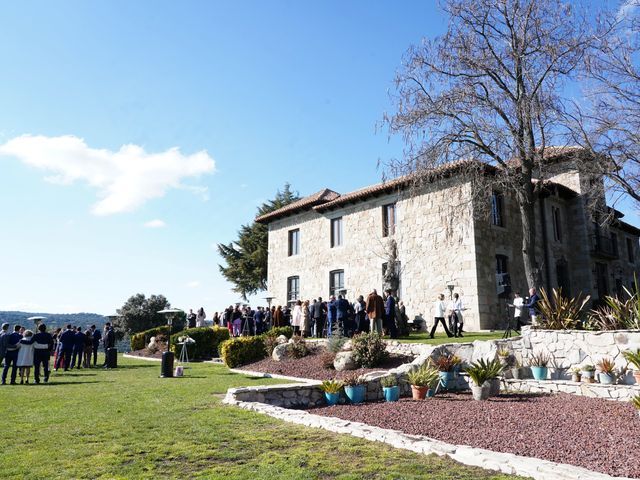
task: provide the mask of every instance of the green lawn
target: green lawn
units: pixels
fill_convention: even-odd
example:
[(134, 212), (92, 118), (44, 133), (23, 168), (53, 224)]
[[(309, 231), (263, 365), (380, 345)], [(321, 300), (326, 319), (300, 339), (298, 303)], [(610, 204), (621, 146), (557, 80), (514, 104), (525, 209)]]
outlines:
[(493, 332), (469, 333), (465, 332), (463, 338), (447, 337), (445, 333), (436, 333), (433, 340), (429, 338), (429, 333), (425, 332), (413, 333), (408, 337), (399, 339), (400, 343), (422, 343), (434, 345), (449, 343), (463, 343), (472, 342), (476, 340), (490, 340), (501, 339), (505, 331), (491, 331)]
[(158, 379), (160, 364), (119, 358), (121, 368), (111, 371), (88, 369), (66, 374), (53, 374), (50, 385), (0, 386), (0, 407), (3, 427), (0, 477), (20, 479), (166, 478), (259, 479), (431, 479), (499, 479), (514, 478), (460, 465), (440, 457), (418, 455), (379, 444), (309, 428), (291, 425), (269, 417), (221, 404), (222, 395), (231, 386), (277, 383), (273, 380), (258, 379), (232, 374), (224, 366), (195, 363), (184, 378)]

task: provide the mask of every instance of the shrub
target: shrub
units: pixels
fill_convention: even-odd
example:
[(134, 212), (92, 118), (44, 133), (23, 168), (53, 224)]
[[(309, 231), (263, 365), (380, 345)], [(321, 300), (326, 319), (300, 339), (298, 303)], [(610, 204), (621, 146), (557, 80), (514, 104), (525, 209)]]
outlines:
[(481, 358), (477, 361), (472, 363), (465, 371), (473, 382), (478, 386), (481, 386), (488, 380), (498, 377), (503, 370), (503, 366), (497, 358), (490, 361)]
[(149, 342), (151, 337), (162, 335), (166, 336), (169, 332), (169, 328), (166, 324), (158, 327), (152, 328), (148, 330), (137, 333), (131, 336), (130, 339), (131, 350), (134, 351), (141, 350), (145, 348)]
[(433, 363), (438, 370), (442, 372), (453, 372), (456, 366), (461, 365), (461, 359), (456, 355), (451, 354), (449, 355), (442, 355), (437, 358)]
[(192, 338), (196, 342), (187, 345), (187, 352), (190, 359), (198, 359), (218, 357), (219, 347), (221, 343), (229, 339), (229, 331), (227, 328), (213, 327), (201, 327), (199, 328), (186, 329), (171, 336), (171, 344), (177, 357), (180, 356), (183, 346), (178, 344), (181, 337), (188, 336)]
[(320, 357), (321, 363), (324, 368), (329, 369), (334, 369), (334, 361), (336, 356), (337, 355), (331, 352), (325, 352), (320, 355)]
[(348, 339), (345, 337), (338, 335), (332, 335), (328, 340), (326, 348), (329, 352), (336, 354), (341, 351)]
[(255, 336), (251, 337), (242, 337), (226, 340), (221, 347), (221, 356), (224, 362), (229, 368), (233, 368), (257, 361), (263, 359), (267, 354), (265, 348), (264, 339), (260, 336)]
[(343, 379), (343, 382), (344, 386), (351, 386), (364, 385), (367, 383), (365, 379), (357, 374), (358, 373), (352, 373)]
[(373, 332), (371, 333), (364, 333), (354, 336), (352, 340), (352, 348), (354, 361), (362, 368), (371, 368), (376, 366), (383, 362), (388, 356), (385, 343), (377, 333)]
[(381, 386), (384, 387), (388, 388), (393, 387), (398, 385), (398, 381), (397, 376), (392, 374), (381, 379)]
[(267, 332), (264, 335), (276, 337), (283, 335), (287, 337), (287, 339), (289, 339), (293, 336), (294, 330), (293, 332), (293, 327), (287, 326), (285, 327), (275, 327), (271, 329)]
[(592, 310), (589, 314), (589, 319), (588, 328), (596, 330), (611, 330), (634, 329), (640, 329), (640, 294), (638, 280), (635, 276), (633, 292), (628, 290), (625, 286), (624, 290), (628, 298), (623, 301), (616, 297), (605, 296), (605, 305), (596, 310)]
[(576, 329), (581, 323), (580, 316), (583, 309), (590, 299), (590, 295), (582, 299), (582, 294), (574, 298), (567, 298), (562, 295), (562, 288), (552, 290), (551, 298), (544, 289), (540, 289), (540, 300), (537, 305), (540, 315), (538, 324), (540, 328), (557, 330)]
[(290, 357), (298, 359), (307, 356), (309, 352), (309, 350), (305, 341), (301, 336), (295, 336), (291, 338), (293, 338), (293, 342), (288, 344), (287, 352)]
[(278, 344), (276, 336), (265, 334), (263, 338), (265, 349), (267, 356), (271, 356), (273, 352), (273, 351)]

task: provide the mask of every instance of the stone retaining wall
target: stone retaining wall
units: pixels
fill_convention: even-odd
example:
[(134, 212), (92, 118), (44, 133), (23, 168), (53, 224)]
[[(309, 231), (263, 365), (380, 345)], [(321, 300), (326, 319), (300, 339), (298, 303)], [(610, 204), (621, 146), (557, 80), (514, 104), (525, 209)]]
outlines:
[[(533, 329), (525, 326), (522, 330), (522, 336), (508, 342), (508, 346), (522, 364), (526, 365), (528, 361), (535, 353), (542, 352), (549, 354), (552, 359), (552, 367), (565, 369), (565, 379), (569, 377), (571, 369), (589, 364), (596, 365), (598, 361), (604, 357), (610, 357), (614, 359), (617, 368), (627, 368), (627, 362), (623, 357), (622, 352), (626, 350), (636, 350), (640, 348), (640, 330), (604, 331), (600, 332), (573, 330), (562, 331)], [(623, 380), (626, 385), (635, 383), (631, 370), (632, 366), (629, 366), (629, 370)]]
[(533, 393), (566, 393), (574, 395), (601, 398), (620, 401), (628, 401), (634, 396), (640, 394), (640, 386), (636, 385), (607, 385), (595, 383), (575, 382), (563, 380), (548, 380), (540, 381), (528, 379), (524, 380), (506, 379), (501, 383), (507, 391)]

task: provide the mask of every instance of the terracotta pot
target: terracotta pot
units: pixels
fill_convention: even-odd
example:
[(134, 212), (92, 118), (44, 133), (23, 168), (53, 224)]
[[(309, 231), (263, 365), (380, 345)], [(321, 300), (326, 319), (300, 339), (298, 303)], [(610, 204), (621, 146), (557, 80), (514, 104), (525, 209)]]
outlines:
[(424, 400), (430, 387), (426, 386), (417, 386), (411, 385), (412, 393), (412, 398), (415, 400)]
[(634, 370), (633, 373), (634, 378), (636, 382), (636, 384), (640, 384), (640, 370)]

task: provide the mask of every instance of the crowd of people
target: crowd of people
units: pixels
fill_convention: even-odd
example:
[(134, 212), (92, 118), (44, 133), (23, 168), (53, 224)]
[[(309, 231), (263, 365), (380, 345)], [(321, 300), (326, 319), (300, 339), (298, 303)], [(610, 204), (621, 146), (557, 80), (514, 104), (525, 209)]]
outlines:
[(232, 336), (258, 335), (274, 327), (291, 326), (296, 334), (306, 337), (327, 337), (338, 334), (350, 337), (357, 333), (373, 331), (396, 338), (400, 335), (408, 334), (408, 320), (403, 302), (398, 300), (389, 289), (381, 297), (375, 289), (365, 298), (361, 294), (353, 303), (346, 299), (344, 295), (331, 295), (326, 302), (321, 297), (311, 300), (296, 300), (292, 305), (250, 308), (250, 306), (231, 305), (221, 313), (215, 312), (213, 316), (213, 324), (228, 328)]
[[(33, 367), (33, 376), (35, 383), (40, 383), (42, 370), (44, 383), (48, 383), (50, 376), (50, 364), (53, 356), (53, 367), (55, 371), (96, 367), (99, 347), (102, 343), (105, 353), (110, 348), (115, 347), (115, 333), (110, 322), (106, 322), (103, 333), (94, 325), (84, 330), (79, 326), (67, 325), (65, 329), (58, 328), (52, 333), (48, 333), (46, 324), (40, 323), (37, 327), (37, 333), (19, 325), (15, 325), (11, 333), (9, 323), (3, 323), (0, 332), (0, 359), (3, 365), (1, 385), (5, 385), (10, 372), (10, 384), (15, 385), (19, 374), (21, 384), (29, 384), (31, 371)], [(106, 354), (105, 363), (101, 366), (106, 366)]]

